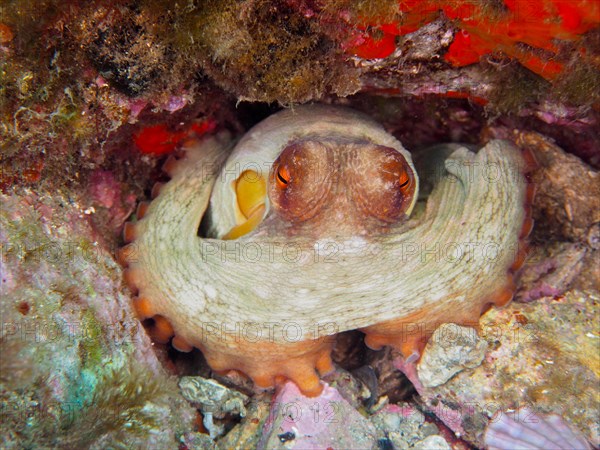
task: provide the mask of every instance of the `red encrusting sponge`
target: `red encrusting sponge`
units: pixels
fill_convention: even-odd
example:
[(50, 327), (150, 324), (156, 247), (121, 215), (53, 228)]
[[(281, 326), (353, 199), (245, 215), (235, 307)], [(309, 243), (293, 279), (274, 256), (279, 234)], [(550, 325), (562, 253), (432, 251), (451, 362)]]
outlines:
[[(495, 52), (501, 52), (517, 60), (530, 70), (551, 81), (563, 72), (565, 62), (558, 55), (558, 41), (579, 41), (584, 33), (600, 25), (600, 3), (596, 0), (504, 0), (504, 9), (491, 12), (483, 3), (477, 4), (467, 0), (448, 2), (437, 0), (400, 0), (399, 7), (403, 15), (401, 20), (395, 23), (371, 23), (367, 20), (360, 20), (356, 25), (360, 35), (356, 45), (348, 46), (347, 52), (366, 59), (385, 58), (395, 52), (395, 37), (414, 32), (422, 26), (439, 18), (441, 14), (455, 22), (457, 30), (454, 35), (454, 39), (443, 58), (455, 67), (477, 63), (482, 56)], [(539, 55), (540, 51), (548, 54), (543, 57)], [(528, 51), (523, 44), (532, 48)]]

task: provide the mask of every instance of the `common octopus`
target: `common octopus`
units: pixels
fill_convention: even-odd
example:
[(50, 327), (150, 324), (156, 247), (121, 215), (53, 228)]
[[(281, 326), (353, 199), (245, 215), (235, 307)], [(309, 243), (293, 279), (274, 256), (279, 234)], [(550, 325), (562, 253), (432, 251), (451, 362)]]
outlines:
[(427, 153), (420, 184), (434, 187), (425, 200), (419, 202), (419, 178), (410, 154), (385, 128), (363, 114), (343, 107), (308, 105), (276, 113), (251, 129), (237, 143), (225, 132), (187, 145), (163, 166), (171, 181), (153, 188), (153, 202), (139, 204), (136, 222), (127, 223), (123, 232), (127, 245), (119, 252), (129, 286), (137, 294), (133, 302), (141, 319), (153, 318), (151, 334), (157, 341), (170, 343), (181, 352), (199, 348), (215, 371), (239, 370), (252, 378), (257, 386), (268, 387), (283, 379), (292, 379), (307, 396), (318, 395), (322, 388), (319, 376), (333, 370), (330, 354), (337, 334), (349, 330), (361, 330), (369, 347), (393, 346), (407, 358), (417, 359), (435, 328), (442, 322), (476, 326), (480, 315), (491, 306), (509, 303), (515, 289), (513, 277), (524, 262), (527, 237), (532, 228), (531, 207), (534, 189), (525, 176), (531, 168), (532, 158), (506, 141), (492, 140), (476, 153), (458, 144), (441, 145)]

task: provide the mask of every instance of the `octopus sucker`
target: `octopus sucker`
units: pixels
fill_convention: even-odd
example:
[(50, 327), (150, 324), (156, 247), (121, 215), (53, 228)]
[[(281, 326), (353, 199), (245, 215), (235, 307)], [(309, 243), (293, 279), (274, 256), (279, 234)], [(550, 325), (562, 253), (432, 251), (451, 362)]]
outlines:
[(124, 242), (129, 243), (133, 242), (135, 240), (136, 236), (136, 226), (135, 224), (131, 222), (127, 222), (124, 226), (123, 231), (123, 238)]
[(133, 297), (133, 305), (136, 312), (141, 321), (152, 317), (155, 315), (152, 306), (151, 301), (146, 298), (140, 297)]
[(519, 271), (525, 262), (529, 252), (529, 245), (525, 244), (521, 244), (515, 259), (510, 267), (510, 271), (514, 273)]
[(135, 246), (131, 244), (128, 244), (118, 249), (116, 253), (116, 258), (120, 265), (121, 264), (125, 269), (128, 265), (128, 261), (130, 260), (131, 256), (135, 251)]
[(165, 183), (161, 182), (156, 182), (153, 186), (151, 190), (151, 197), (153, 200), (157, 198), (160, 194), (160, 192)]
[(523, 223), (521, 231), (519, 234), (519, 239), (523, 239), (527, 238), (530, 234), (533, 228), (534, 222), (532, 217), (531, 216), (531, 208), (527, 208), (526, 211), (526, 218)]
[(162, 169), (164, 173), (172, 177), (175, 173), (178, 161), (178, 160), (174, 155), (170, 155), (167, 159), (163, 164)]
[(169, 321), (165, 318), (159, 315), (155, 315), (153, 318), (154, 323), (151, 330), (151, 337), (156, 341), (160, 343), (165, 343), (169, 342), (174, 335), (174, 331), (173, 327)]
[(358, 329), (366, 334), (366, 343), (373, 348), (391, 345), (408, 358), (419, 357), (436, 326), (449, 322), (477, 328), (478, 319), (490, 304), (501, 306), (510, 301), (515, 290), (514, 275), (526, 259), (525, 241), (533, 226), (531, 212), (534, 190), (526, 179), (534, 160), (507, 141), (492, 140), (476, 152), (457, 144), (438, 146), (423, 163), (439, 175), (427, 181), (434, 187), (425, 200), (419, 200), (419, 177), (410, 153), (380, 125), (362, 113), (340, 107), (314, 105), (278, 112), (251, 129), (236, 143), (226, 132), (184, 146), (178, 155), (164, 163), (171, 180), (152, 192), (153, 200), (123, 234), (136, 248), (118, 254), (126, 266), (126, 281), (143, 301), (137, 309), (141, 317), (159, 317), (160, 338), (185, 351), (197, 347), (215, 371), (237, 370), (246, 374), (260, 387), (269, 387), (283, 379), (292, 379), (307, 396), (321, 393), (320, 376), (333, 369), (330, 355), (337, 333)]
[(174, 336), (171, 342), (172, 346), (177, 350), (185, 353), (189, 352), (193, 350), (193, 346), (183, 339), (182, 337), (178, 336)]
[(127, 267), (123, 273), (124, 279), (131, 292), (135, 294), (139, 292), (138, 286), (140, 285), (141, 281), (143, 275), (140, 269), (136, 268), (131, 268)]
[(146, 214), (149, 203), (143, 201), (139, 203), (137, 208), (136, 211), (136, 216), (138, 220), (142, 219), (145, 215)]
[(225, 373), (232, 369), (250, 376), (258, 387), (267, 388), (274, 386), (277, 380), (292, 379), (306, 395), (317, 395), (321, 392), (322, 387), (319, 382), (319, 375), (325, 375), (333, 369), (330, 355), (333, 343), (331, 339), (323, 338), (315, 340), (284, 344), (278, 344), (268, 341), (258, 347), (249, 342), (240, 341), (236, 349), (252, 357), (240, 358), (239, 354), (231, 352), (231, 348), (221, 346), (203, 347), (202, 344), (198, 345), (212, 369), (221, 373)]

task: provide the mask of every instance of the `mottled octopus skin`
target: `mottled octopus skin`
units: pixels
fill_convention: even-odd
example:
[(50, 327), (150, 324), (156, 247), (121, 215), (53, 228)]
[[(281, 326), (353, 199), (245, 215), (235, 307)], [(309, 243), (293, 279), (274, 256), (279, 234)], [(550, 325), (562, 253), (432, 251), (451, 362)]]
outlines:
[[(258, 229), (233, 241), (199, 237), (198, 228), (213, 194), (211, 214), (225, 217), (231, 202), (226, 191), (235, 175), (226, 176), (235, 158), (271, 162), (289, 142), (310, 135), (312, 139), (370, 142), (394, 148), (411, 158), (401, 144), (368, 117), (348, 109), (317, 105), (300, 107), (275, 114), (248, 132), (236, 147), (226, 166), (222, 166), (235, 144), (225, 132), (185, 148), (183, 158), (167, 162), (165, 169), (172, 179), (161, 188), (155, 199), (141, 210), (143, 218), (125, 228), (125, 239), (131, 243), (120, 252), (129, 286), (138, 294), (134, 301), (141, 318), (155, 318), (154, 337), (160, 341), (169, 341), (182, 352), (199, 347), (214, 371), (238, 370), (250, 376), (259, 387), (268, 387), (285, 378), (293, 380), (306, 395), (317, 395), (321, 390), (319, 376), (333, 369), (329, 355), (337, 333), (358, 329), (366, 333), (366, 343), (375, 349), (387, 344), (400, 350), (405, 357), (417, 357), (438, 324), (451, 322), (477, 327), (479, 317), (491, 304), (502, 305), (511, 300), (514, 289), (513, 275), (524, 261), (524, 241), (532, 227), (530, 208), (534, 190), (526, 181), (529, 159), (507, 141), (492, 140), (476, 153), (454, 144), (441, 153), (443, 164), (433, 181), (435, 186), (424, 208), (416, 207), (410, 219), (391, 226), (388, 231), (344, 237), (295, 235), (269, 231), (270, 209)], [(227, 230), (227, 220), (212, 227)]]

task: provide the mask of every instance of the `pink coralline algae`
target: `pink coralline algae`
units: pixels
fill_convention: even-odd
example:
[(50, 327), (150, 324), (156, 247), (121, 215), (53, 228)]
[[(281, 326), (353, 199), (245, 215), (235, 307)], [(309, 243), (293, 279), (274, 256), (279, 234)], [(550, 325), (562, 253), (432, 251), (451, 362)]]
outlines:
[(375, 431), (373, 425), (349, 404), (336, 389), (326, 385), (318, 397), (307, 397), (302, 394), (296, 384), (288, 381), (274, 397), (272, 410), (268, 420), (264, 427), (262, 440), (259, 444), (259, 448), (283, 448), (303, 450), (333, 448), (371, 448), (375, 441)]

